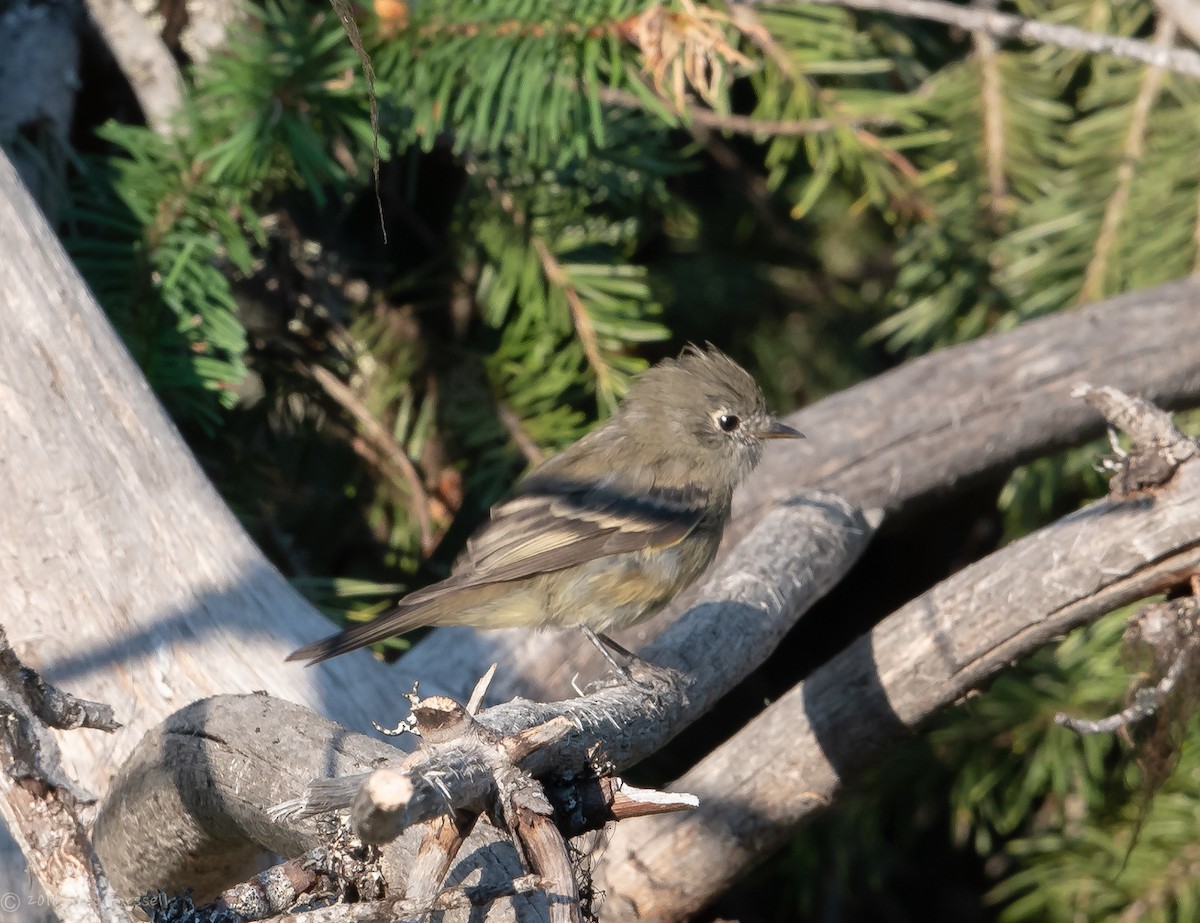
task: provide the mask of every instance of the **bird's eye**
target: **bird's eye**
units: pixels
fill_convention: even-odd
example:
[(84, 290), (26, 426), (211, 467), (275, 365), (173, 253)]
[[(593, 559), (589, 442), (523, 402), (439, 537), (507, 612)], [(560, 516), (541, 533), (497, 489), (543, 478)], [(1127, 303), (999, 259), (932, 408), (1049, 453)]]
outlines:
[(733, 433), (739, 426), (741, 421), (738, 416), (730, 414), (722, 414), (717, 417), (717, 423), (720, 429), (726, 433)]

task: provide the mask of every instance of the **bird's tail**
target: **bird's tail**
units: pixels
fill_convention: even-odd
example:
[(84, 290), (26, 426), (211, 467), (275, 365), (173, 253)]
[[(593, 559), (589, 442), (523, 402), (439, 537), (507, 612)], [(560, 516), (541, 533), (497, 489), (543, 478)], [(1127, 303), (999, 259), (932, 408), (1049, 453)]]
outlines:
[(418, 605), (410, 607), (401, 607), (383, 614), (369, 622), (351, 626), (322, 640), (306, 645), (292, 652), (286, 659), (290, 661), (304, 660), (310, 666), (339, 655), (431, 624), (438, 619), (437, 606)]

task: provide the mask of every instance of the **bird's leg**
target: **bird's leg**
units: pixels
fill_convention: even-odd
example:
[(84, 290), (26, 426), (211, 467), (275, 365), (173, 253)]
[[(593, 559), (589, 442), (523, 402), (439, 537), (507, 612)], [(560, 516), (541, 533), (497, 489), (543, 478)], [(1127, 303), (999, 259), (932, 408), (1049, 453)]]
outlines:
[[(581, 625), (580, 629), (596, 648), (616, 673), (626, 682), (632, 685), (641, 685), (634, 678), (629, 670), (629, 664), (639, 660), (635, 655), (604, 634), (598, 634), (586, 625)], [(618, 656), (625, 662), (618, 662)]]

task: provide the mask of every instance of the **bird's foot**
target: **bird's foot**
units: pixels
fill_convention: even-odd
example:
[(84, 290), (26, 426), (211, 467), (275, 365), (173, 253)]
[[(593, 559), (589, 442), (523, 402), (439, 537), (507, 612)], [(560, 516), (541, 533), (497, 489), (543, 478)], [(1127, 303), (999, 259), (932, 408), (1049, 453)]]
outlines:
[(653, 692), (670, 671), (665, 670), (637, 656), (606, 635), (597, 633), (587, 626), (580, 626), (583, 632), (623, 682), (644, 692)]

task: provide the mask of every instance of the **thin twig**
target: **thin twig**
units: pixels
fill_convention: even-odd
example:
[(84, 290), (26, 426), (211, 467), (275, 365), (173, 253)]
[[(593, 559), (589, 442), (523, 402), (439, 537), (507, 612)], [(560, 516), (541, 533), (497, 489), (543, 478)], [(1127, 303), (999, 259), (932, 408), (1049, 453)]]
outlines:
[[(1114, 190), (1107, 203), (1092, 257), (1088, 264), (1080, 294), (1080, 301), (1086, 303), (1103, 297), (1108, 263), (1116, 244), (1121, 223), (1128, 203), (1137, 166), (1143, 156), (1150, 114), (1161, 89), (1165, 72), (1160, 66), (1152, 66), (1146, 70), (1139, 92), (1133, 103)], [(1170, 48), (1175, 41), (1176, 27), (1172, 21), (1164, 17), (1159, 20), (1154, 39), (1155, 47)]]
[(473, 716), (478, 713), (491, 682), (496, 673), (498, 664), (494, 661), (474, 687), (466, 706), (467, 714)]
[(1184, 646), (1178, 653), (1167, 672), (1159, 682), (1152, 687), (1141, 689), (1135, 693), (1133, 704), (1114, 714), (1101, 719), (1090, 720), (1075, 717), (1061, 712), (1056, 714), (1055, 723), (1083, 735), (1112, 733), (1155, 714), (1171, 694), (1185, 672), (1194, 652), (1195, 642)]
[(748, 167), (731, 147), (705, 127), (693, 125), (690, 132), (696, 139), (705, 145), (711, 157), (738, 182), (747, 201), (776, 244), (792, 250), (800, 250), (804, 244), (799, 235), (777, 216), (772, 206), (770, 192), (764, 179)]
[(1200, 3), (1195, 0), (1153, 0), (1161, 15), (1170, 19), (1187, 38), (1195, 45), (1200, 46)]
[[(859, 10), (884, 12), (945, 23), (968, 31), (983, 30), (1000, 39), (1015, 39), (1033, 44), (1046, 44), (1073, 50), (1136, 60), (1193, 77), (1200, 77), (1200, 53), (1186, 49), (1167, 48), (1141, 40), (1092, 32), (1074, 27), (1043, 22), (1009, 14), (961, 6), (940, 0), (809, 0), (817, 3)], [(737, 0), (737, 2), (757, 5), (765, 0)]]
[[(863, 126), (887, 126), (897, 124), (897, 118), (885, 115), (875, 115), (841, 118), (814, 118), (790, 120), (776, 120), (758, 119), (750, 116), (718, 113), (702, 107), (689, 105), (676, 113), (687, 124), (724, 132), (754, 136), (797, 137)], [(634, 93), (610, 87), (600, 87), (598, 97), (602, 103), (633, 109), (647, 109), (646, 103)]]
[[(0, 817), (27, 860), (29, 873), (40, 882), (49, 906), (63, 923), (128, 923), (129, 919), (94, 851), (82, 814), (94, 798), (64, 770), (58, 743), (46, 728), (46, 723), (62, 728), (93, 727), (112, 732), (117, 726), (108, 707), (78, 699), (44, 682), (39, 675), (21, 664), (0, 625), (0, 763)], [(21, 908), (20, 900), (7, 910), (14, 912)]]
[(530, 436), (523, 426), (522, 422), (515, 412), (503, 402), (497, 402), (497, 414), (501, 423), (518, 449), (530, 464), (540, 464), (545, 458), (545, 453)]
[(349, 386), (344, 383), (328, 370), (320, 366), (308, 366), (298, 363), (297, 370), (317, 383), (328, 395), (354, 418), (362, 428), (364, 437), (402, 474), (409, 488), (410, 505), (418, 523), (423, 551), (427, 554), (432, 550), (434, 542), (432, 525), (429, 510), (429, 498), (418, 473), (407, 455)]
[(561, 290), (566, 300), (573, 325), (587, 360), (597, 378), (597, 390), (601, 393), (613, 394), (612, 372), (603, 358), (595, 328), (589, 313), (567, 273), (541, 237), (531, 235), (531, 243), (538, 257), (547, 281)]
[[(983, 144), (989, 193), (988, 209), (994, 221), (998, 223), (1003, 217), (1007, 188), (1004, 164), (1005, 160), (1004, 125), (1004, 101), (996, 43), (992, 36), (984, 30), (976, 29), (971, 33), (980, 70), (983, 129)], [(982, 10), (994, 10), (997, 0), (976, 0), (976, 6)]]

